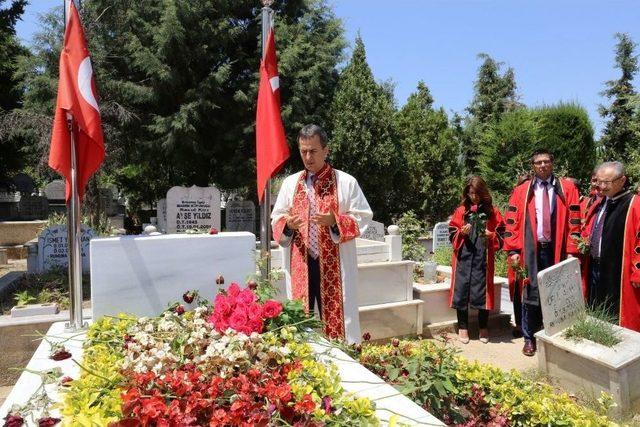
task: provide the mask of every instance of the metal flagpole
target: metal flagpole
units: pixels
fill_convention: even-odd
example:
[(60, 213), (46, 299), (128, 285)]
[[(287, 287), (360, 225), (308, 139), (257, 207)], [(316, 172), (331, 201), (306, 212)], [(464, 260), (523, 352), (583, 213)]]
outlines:
[[(70, 175), (71, 195), (70, 199), (67, 203), (68, 261), (69, 290), (70, 308), (70, 318), (69, 322), (64, 330), (72, 332), (83, 328), (82, 307), (83, 298), (82, 289), (82, 263), (80, 248), (81, 248), (80, 205), (77, 182), (77, 158), (75, 133), (73, 116), (67, 113), (67, 122), (70, 135), (70, 159), (71, 171)], [(66, 29), (68, 14), (69, 0), (64, 0), (64, 28)]]
[[(260, 232), (261, 250), (261, 258), (266, 260), (266, 263), (262, 265), (261, 276), (266, 279), (269, 275), (271, 268), (270, 248), (271, 240), (271, 227), (270, 225), (271, 205), (270, 201), (271, 197), (271, 180), (269, 179), (266, 185), (263, 201), (261, 205), (261, 228)], [(270, 7), (274, 0), (262, 0), (263, 7), (262, 10), (262, 59), (265, 55), (267, 39), (271, 26), (271, 20), (272, 10)]]
[(67, 114), (67, 121), (70, 134), (71, 170), (71, 197), (67, 204), (68, 252), (69, 291), (70, 307), (70, 319), (65, 329), (72, 332), (84, 327), (82, 315), (82, 304), (83, 300), (82, 287), (82, 262), (80, 248), (81, 248), (80, 203), (77, 187), (77, 172), (76, 143), (72, 116)]

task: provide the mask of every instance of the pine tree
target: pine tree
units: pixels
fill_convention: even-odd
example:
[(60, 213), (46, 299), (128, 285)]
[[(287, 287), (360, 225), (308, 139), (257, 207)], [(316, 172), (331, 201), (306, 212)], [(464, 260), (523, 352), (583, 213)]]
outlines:
[[(15, 0), (6, 8), (0, 8), (0, 122), (5, 122), (5, 113), (19, 107), (22, 101), (22, 95), (19, 83), (15, 76), (19, 57), (28, 53), (27, 49), (20, 44), (16, 36), (15, 25), (22, 15), (26, 4), (26, 0)], [(23, 154), (20, 149), (21, 145), (19, 138), (11, 137), (7, 131), (10, 124), (6, 123), (5, 127), (0, 123), (0, 171), (0, 184), (8, 184), (11, 175), (19, 170), (23, 165)], [(5, 0), (0, 0), (1, 7)]]
[(389, 85), (383, 86), (375, 82), (371, 69), (367, 63), (364, 43), (359, 35), (356, 39), (351, 60), (341, 74), (331, 108), (331, 132), (330, 151), (331, 161), (334, 166), (354, 176), (359, 182), (374, 212), (374, 218), (388, 224), (392, 216), (400, 214), (403, 210), (401, 203), (406, 173), (406, 168), (401, 147), (394, 132), (393, 121), (394, 110), (392, 100), (389, 95)]
[[(134, 206), (142, 202), (153, 203), (173, 185), (215, 185), (223, 189), (236, 189), (250, 197), (255, 195), (255, 110), (257, 94), (261, 30), (259, 2), (245, 0), (223, 0), (213, 3), (207, 0), (165, 0), (157, 2), (133, 2), (126, 0), (93, 0), (83, 2), (81, 13), (90, 50), (99, 93), (107, 153), (103, 171), (106, 180), (113, 182), (127, 194), (130, 204)], [(311, 121), (325, 122), (337, 79), (336, 65), (342, 60), (345, 43), (342, 26), (324, 0), (281, 0), (274, 3), (282, 105), (285, 128), (291, 145), (301, 124)], [(46, 17), (34, 60), (23, 68), (26, 93), (25, 109), (30, 113), (46, 111), (50, 118), (55, 100), (62, 21), (61, 9)], [(46, 157), (46, 148), (39, 151)]]
[(503, 64), (496, 61), (487, 54), (482, 53), (477, 56), (483, 61), (478, 70), (478, 76), (474, 86), (474, 97), (470, 105), (467, 109), (471, 116), (467, 122), (467, 127), (469, 131), (468, 142), (464, 147), (463, 155), (466, 173), (474, 173), (478, 171), (477, 159), (482, 141), (482, 134), (488, 125), (497, 123), (505, 112), (512, 111), (521, 106), (518, 100), (516, 89), (515, 74), (510, 66), (503, 74), (499, 73)]
[(634, 110), (633, 99), (636, 94), (633, 85), (633, 80), (638, 70), (638, 56), (634, 54), (636, 45), (628, 34), (618, 33), (616, 37), (618, 41), (616, 46), (615, 67), (621, 70), (621, 75), (619, 79), (605, 82), (607, 87), (601, 94), (612, 100), (610, 107), (600, 106), (600, 114), (603, 118), (608, 120), (605, 126), (601, 140), (605, 159), (626, 161), (630, 155), (640, 148), (640, 140), (634, 130)]
[(450, 126), (444, 109), (433, 109), (434, 100), (426, 84), (421, 81), (418, 85), (416, 91), (410, 95), (405, 106), (396, 114), (395, 121), (396, 127), (407, 163), (410, 191), (406, 191), (407, 208), (421, 213), (420, 217), (427, 220), (431, 224), (444, 220), (459, 202), (461, 189), (461, 177), (458, 159), (458, 143)]

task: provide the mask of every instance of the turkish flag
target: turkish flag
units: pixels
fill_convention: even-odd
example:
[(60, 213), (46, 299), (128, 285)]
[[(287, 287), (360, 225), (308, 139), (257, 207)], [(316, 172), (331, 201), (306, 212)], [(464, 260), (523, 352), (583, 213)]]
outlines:
[(71, 136), (67, 123), (68, 114), (73, 120), (73, 131), (75, 136), (76, 154), (77, 184), (79, 197), (82, 199), (87, 182), (103, 161), (105, 154), (101, 120), (98, 104), (96, 99), (97, 95), (90, 57), (79, 15), (73, 0), (68, 1), (67, 20), (63, 48), (61, 52), (59, 66), (59, 83), (49, 158), (49, 166), (65, 177), (66, 185), (66, 200), (69, 201), (71, 194)]
[(267, 182), (274, 174), (278, 172), (288, 158), (290, 153), (286, 140), (280, 112), (280, 95), (275, 40), (273, 29), (268, 34), (265, 54), (260, 67), (260, 81), (257, 104), (256, 127), (256, 146), (257, 180), (258, 200), (262, 201)]

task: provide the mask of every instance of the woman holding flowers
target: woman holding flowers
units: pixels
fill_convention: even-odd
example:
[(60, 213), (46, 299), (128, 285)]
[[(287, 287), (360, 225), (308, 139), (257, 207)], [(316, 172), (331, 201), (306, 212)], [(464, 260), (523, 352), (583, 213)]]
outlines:
[(502, 245), (501, 233), (505, 230), (502, 216), (497, 208), (493, 206), (492, 199), (485, 181), (480, 176), (470, 176), (463, 189), (462, 204), (454, 211), (449, 224), (450, 239), (453, 245), (451, 284), (449, 298), (450, 307), (457, 309), (459, 340), (465, 344), (469, 342), (468, 325), (468, 307), (478, 309), (479, 335), (481, 342), (488, 343), (488, 314), (494, 305), (494, 254)]

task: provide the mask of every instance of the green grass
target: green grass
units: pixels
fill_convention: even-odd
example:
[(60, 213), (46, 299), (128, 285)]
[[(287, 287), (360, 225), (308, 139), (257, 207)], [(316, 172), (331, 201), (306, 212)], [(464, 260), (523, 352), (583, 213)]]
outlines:
[(614, 329), (613, 325), (617, 319), (609, 313), (603, 306), (587, 309), (578, 319), (576, 323), (567, 329), (564, 333), (565, 337), (574, 341), (580, 341), (585, 339), (611, 348), (621, 342), (618, 332)]

